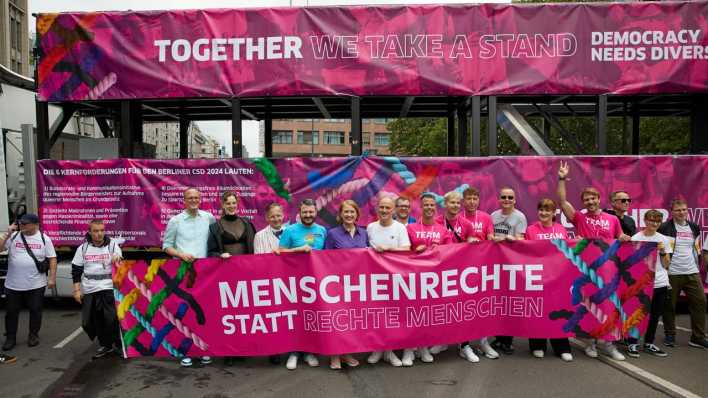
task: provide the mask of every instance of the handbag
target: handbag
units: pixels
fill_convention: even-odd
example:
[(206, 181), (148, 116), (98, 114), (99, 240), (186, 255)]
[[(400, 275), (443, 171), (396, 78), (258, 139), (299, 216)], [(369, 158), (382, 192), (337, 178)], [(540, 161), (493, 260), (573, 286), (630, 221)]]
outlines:
[[(20, 232), (20, 236), (25, 247), (27, 254), (32, 258), (35, 263), (38, 273), (43, 274), (41, 273), (47, 274), (49, 270), (49, 260), (45, 257), (44, 261), (39, 262), (32, 250), (29, 246), (24, 235)], [(46, 243), (44, 238), (44, 234), (40, 231), (41, 236), (43, 244), (46, 245)]]

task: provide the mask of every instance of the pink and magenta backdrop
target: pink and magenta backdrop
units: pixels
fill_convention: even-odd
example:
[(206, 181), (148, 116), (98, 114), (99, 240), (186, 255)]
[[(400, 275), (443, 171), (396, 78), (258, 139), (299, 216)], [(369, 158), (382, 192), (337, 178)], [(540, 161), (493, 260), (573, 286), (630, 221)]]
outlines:
[[(376, 202), (380, 197), (402, 195), (412, 198), (413, 216), (420, 217), (418, 197), (422, 192), (431, 192), (441, 196), (452, 190), (463, 191), (468, 185), (481, 190), (480, 209), (490, 212), (498, 208), (498, 190), (505, 185), (511, 187), (517, 192), (517, 208), (525, 213), (530, 223), (537, 221), (536, 206), (541, 198), (556, 198), (557, 170), (560, 159), (568, 160), (570, 168), (569, 199), (577, 208), (581, 207), (579, 195), (583, 187), (593, 186), (599, 189), (603, 206), (609, 206), (608, 197), (613, 190), (626, 190), (633, 200), (629, 212), (640, 225), (644, 212), (653, 208), (660, 209), (667, 217), (670, 200), (680, 196), (688, 201), (689, 219), (700, 225), (705, 236), (708, 231), (708, 156), (619, 156), (615, 157), (403, 158), (389, 157), (295, 158), (240, 160), (161, 160), (127, 159), (88, 161), (68, 161), (42, 160), (37, 163), (39, 211), (43, 230), (59, 245), (77, 245), (83, 240), (88, 221), (93, 218), (104, 218), (108, 234), (125, 237), (127, 246), (161, 246), (161, 235), (169, 218), (183, 208), (182, 190), (193, 185), (202, 191), (202, 207), (218, 216), (220, 194), (226, 190), (236, 191), (241, 198), (240, 215), (248, 218), (259, 228), (265, 226), (264, 208), (271, 202), (280, 203), (284, 208), (287, 222), (295, 222), (299, 200), (310, 198), (317, 200), (318, 222), (326, 226), (335, 226), (338, 207), (343, 200), (352, 199), (363, 209), (359, 222), (362, 226), (375, 219)], [(573, 234), (574, 228), (562, 215), (559, 220)]]
[[(105, 99), (343, 95), (487, 95), (510, 94), (621, 94), (705, 92), (708, 88), (708, 19), (708, 1), (690, 2), (642, 2), (587, 4), (441, 5), (370, 7), (366, 6), (340, 7), (189, 10), (40, 14), (37, 20), (39, 58), (38, 71), (39, 96), (41, 101), (75, 101)], [(212, 39), (257, 38), (265, 37), (293, 37), (301, 40), (301, 57), (244, 60), (245, 46), (240, 44), (240, 60), (234, 60), (231, 44), (214, 52)], [(174, 60), (171, 47), (166, 47), (164, 60), (159, 60), (160, 48), (155, 41), (184, 39), (199, 56), (207, 46), (211, 52), (208, 60)], [(592, 31), (640, 35), (648, 31), (645, 41), (624, 42), (593, 40)], [(692, 30), (695, 36), (682, 35), (682, 43), (666, 38), (683, 30)], [(592, 51), (611, 53), (611, 59), (594, 57)], [(646, 59), (632, 58), (643, 47)], [(335, 36), (347, 37), (339, 48)], [(214, 53), (226, 60), (210, 60)], [(329, 47), (329, 55), (318, 51)]]
[[(226, 260), (215, 258), (180, 264), (178, 260), (124, 261), (114, 272), (116, 304), (128, 356), (265, 355), (294, 351), (335, 354), (457, 343), (486, 336), (509, 335), (524, 337), (559, 337), (572, 336), (616, 340), (623, 336), (642, 336), (648, 320), (647, 313), (651, 299), (656, 258), (655, 244), (622, 244), (618, 242), (557, 240), (443, 245), (420, 254), (404, 253), (379, 254), (370, 249), (332, 250), (304, 253), (245, 255)], [(360, 300), (361, 294), (353, 291), (350, 302), (346, 302), (342, 283), (328, 283), (323, 289), (319, 283), (327, 276), (337, 276), (340, 282), (348, 275), (357, 286), (361, 275), (382, 274), (388, 275), (431, 272), (443, 279), (444, 271), (458, 273), (446, 296), (440, 282), (434, 289), (436, 296), (423, 297), (420, 278), (416, 278), (415, 300), (403, 295), (394, 300), (390, 282), (379, 282), (385, 287), (378, 293), (390, 295), (388, 299), (373, 301), (371, 283), (366, 283), (366, 300)], [(298, 293), (296, 303), (284, 299), (277, 305), (273, 291), (266, 281), (281, 277), (287, 285), (289, 277), (302, 278), (313, 277), (317, 298), (306, 304), (305, 294)], [(248, 284), (249, 306), (222, 306), (219, 283), (227, 283), (234, 291), (239, 281), (261, 281), (262, 300), (271, 300), (270, 305), (254, 306), (253, 291)], [(540, 279), (531, 283), (540, 290), (527, 289), (525, 272), (516, 272), (513, 287), (508, 273), (500, 272), (497, 290), (492, 281), (484, 282), (482, 267), (501, 267), (506, 264), (543, 264), (543, 269), (530, 273)], [(467, 267), (477, 267), (477, 273), (469, 273), (463, 278), (467, 287), (477, 287), (477, 291), (463, 291), (460, 276)], [(243, 330), (239, 321), (229, 320), (236, 328), (226, 326), (222, 318), (235, 315), (246, 316)], [(322, 299), (322, 290), (341, 301), (330, 304)], [(410, 315), (409, 307), (425, 315), (420, 319)], [(317, 312), (316, 322), (309, 320), (306, 311)], [(290, 327), (284, 314), (293, 310)], [(352, 312), (367, 322), (353, 322)], [(452, 313), (446, 305), (463, 308)], [(534, 310), (524, 303), (534, 299)], [(362, 316), (365, 312), (389, 315)]]

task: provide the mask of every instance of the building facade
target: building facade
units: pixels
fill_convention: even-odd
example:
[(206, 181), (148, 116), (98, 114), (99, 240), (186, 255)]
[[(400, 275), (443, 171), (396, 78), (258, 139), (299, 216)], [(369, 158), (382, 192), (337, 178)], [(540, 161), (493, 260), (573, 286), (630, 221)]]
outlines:
[[(155, 147), (155, 159), (178, 159), (180, 154), (179, 135), (179, 123), (163, 123), (145, 123), (143, 126), (143, 142)], [(219, 142), (212, 137), (202, 131), (196, 123), (190, 123), (188, 134), (188, 153), (190, 158), (224, 158), (224, 149)]]
[(30, 45), (28, 21), (28, 0), (0, 0), (0, 63), (12, 71), (27, 77), (32, 77), (30, 74)]
[[(273, 157), (302, 156), (345, 156), (351, 154), (351, 119), (281, 119), (272, 121)], [(371, 154), (389, 155), (390, 132), (386, 128), (387, 119), (363, 119), (362, 124), (362, 133), (363, 151), (367, 151)], [(262, 125), (259, 137), (259, 147), (264, 153), (264, 130)]]

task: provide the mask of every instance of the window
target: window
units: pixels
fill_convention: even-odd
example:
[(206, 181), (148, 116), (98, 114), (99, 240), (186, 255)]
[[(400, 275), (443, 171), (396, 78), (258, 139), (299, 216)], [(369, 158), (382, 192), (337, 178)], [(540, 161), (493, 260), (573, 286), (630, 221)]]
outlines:
[(297, 131), (297, 144), (319, 145), (319, 131)]
[(273, 133), (272, 140), (273, 144), (292, 144), (292, 131), (288, 130), (284, 130), (286, 131), (273, 131)]
[(363, 133), (362, 141), (364, 145), (370, 145), (371, 143), (371, 134), (369, 133)]
[(390, 142), (390, 139), (389, 134), (381, 133), (376, 133), (374, 137), (375, 139), (375, 145), (378, 146), (388, 146)]
[(344, 145), (344, 132), (330, 131), (325, 131), (324, 134), (324, 144), (329, 145)]
[(374, 123), (379, 124), (386, 124), (388, 120), (387, 118), (375, 118), (373, 119)]

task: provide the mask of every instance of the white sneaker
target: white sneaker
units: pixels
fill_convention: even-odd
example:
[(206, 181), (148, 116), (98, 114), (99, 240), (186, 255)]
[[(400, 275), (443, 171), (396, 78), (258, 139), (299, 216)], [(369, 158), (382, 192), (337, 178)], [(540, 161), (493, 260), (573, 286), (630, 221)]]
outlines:
[(447, 350), (448, 349), (448, 345), (435, 345), (431, 347), (430, 346), (429, 352), (434, 355), (440, 354), (439, 353)]
[(459, 353), (460, 357), (461, 357), (472, 363), (476, 363), (480, 361), (479, 357), (475, 354), (472, 348), (468, 345), (466, 345), (466, 346), (460, 349)]
[(316, 356), (310, 353), (309, 353), (304, 356), (304, 358), (305, 362), (311, 367), (317, 367), (319, 366), (319, 362)]
[(415, 354), (413, 349), (404, 349), (403, 354), (401, 361), (402, 365), (408, 367), (413, 366), (413, 363), (415, 358)]
[(286, 368), (289, 370), (295, 370), (297, 367), (298, 359), (298, 355), (294, 353), (291, 353), (288, 358), (286, 362)]
[(191, 367), (193, 363), (192, 362), (191, 358), (187, 357), (185, 357), (181, 359), (180, 363), (182, 367)]
[(584, 350), (586, 355), (591, 358), (597, 358), (598, 356), (597, 348), (595, 343), (593, 342), (594, 343), (589, 343), (585, 348)]
[(212, 363), (212, 358), (209, 356), (205, 356), (201, 357), (200, 361), (202, 365), (207, 365)]
[(624, 355), (616, 348), (614, 344), (608, 342), (606, 345), (605, 350), (606, 354), (616, 361), (623, 361), (626, 359)]
[(385, 351), (383, 357), (384, 361), (389, 362), (392, 366), (396, 367), (400, 367), (404, 365), (403, 364), (401, 360), (396, 356), (395, 352), (391, 351)]
[(571, 353), (562, 353), (560, 356), (561, 359), (566, 362), (570, 362), (573, 361), (573, 357)]
[(425, 363), (431, 363), (435, 360), (431, 354), (430, 350), (426, 347), (422, 347), (417, 351), (419, 352), (421, 361)]
[(532, 355), (537, 358), (544, 358), (545, 354), (543, 350), (533, 350)]
[(491, 359), (498, 359), (499, 355), (497, 351), (492, 348), (487, 339), (488, 338), (484, 338), (480, 340), (480, 348), (484, 354), (486, 358)]
[(371, 364), (375, 364), (379, 362), (381, 359), (383, 355), (383, 352), (372, 352), (367, 359), (367, 362)]

